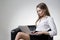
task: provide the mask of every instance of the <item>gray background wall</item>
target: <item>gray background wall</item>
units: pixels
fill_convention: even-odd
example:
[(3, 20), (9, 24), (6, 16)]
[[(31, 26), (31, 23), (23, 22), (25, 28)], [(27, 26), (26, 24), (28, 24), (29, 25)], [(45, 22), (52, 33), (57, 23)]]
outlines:
[(11, 30), (19, 26), (20, 25), (33, 25), (37, 18), (36, 7), (37, 4), (41, 2), (42, 2), (46, 3), (49, 9), (51, 15), (54, 19), (57, 29), (58, 33), (58, 35), (54, 37), (54, 40), (60, 40), (59, 35), (60, 37), (60, 31), (59, 33), (60, 27), (60, 20), (59, 22), (60, 18), (60, 10), (59, 12), (60, 8), (59, 9), (60, 5), (59, 4), (60, 0), (42, 0), (44, 1), (40, 0), (0, 0), (0, 40), (11, 40)]

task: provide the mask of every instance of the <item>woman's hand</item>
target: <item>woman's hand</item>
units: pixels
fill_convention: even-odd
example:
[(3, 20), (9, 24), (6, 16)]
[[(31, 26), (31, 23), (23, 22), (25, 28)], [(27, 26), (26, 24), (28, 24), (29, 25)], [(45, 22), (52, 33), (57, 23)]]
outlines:
[(36, 32), (34, 31), (30, 33), (38, 35), (41, 34), (49, 35), (49, 33), (45, 31)]
[(36, 32), (34, 31), (30, 32), (33, 34)]
[(48, 35), (49, 35), (49, 32), (47, 32), (43, 31), (43, 34)]
[(33, 33), (38, 35), (40, 34), (43, 34), (43, 32), (35, 32), (37, 33)]
[(39, 32), (33, 33), (38, 35), (41, 34), (49, 35), (49, 33), (44, 31), (43, 32)]

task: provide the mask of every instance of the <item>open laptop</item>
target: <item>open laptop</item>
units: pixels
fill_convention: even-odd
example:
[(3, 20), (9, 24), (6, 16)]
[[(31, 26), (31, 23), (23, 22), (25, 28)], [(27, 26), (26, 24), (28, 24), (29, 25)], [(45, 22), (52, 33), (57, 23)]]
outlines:
[(19, 26), (20, 29), (24, 32), (28, 34), (34, 35), (36, 35), (31, 33), (32, 31), (31, 32), (27, 25), (23, 25), (25, 26)]
[(25, 26), (19, 26), (20, 29), (24, 32), (28, 34), (31, 34), (31, 32), (27, 25), (23, 25)]

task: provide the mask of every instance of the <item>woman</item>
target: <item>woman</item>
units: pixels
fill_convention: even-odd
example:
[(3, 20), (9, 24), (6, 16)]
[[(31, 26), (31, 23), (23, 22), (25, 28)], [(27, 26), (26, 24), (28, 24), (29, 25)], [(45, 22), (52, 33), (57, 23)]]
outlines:
[[(51, 37), (55, 36), (57, 33), (56, 26), (52, 17), (51, 17), (47, 7), (45, 3), (41, 3), (37, 5), (36, 8), (38, 16), (38, 18), (36, 22), (35, 21), (36, 25), (36, 31), (34, 32), (31, 33), (33, 34), (40, 35), (44, 34), (45, 35), (49, 35)], [(26, 40), (30, 40), (30, 35), (22, 32), (18, 32), (16, 36), (15, 40), (18, 40), (22, 38), (22, 39)], [(49, 32), (49, 30), (50, 30), (50, 31)]]

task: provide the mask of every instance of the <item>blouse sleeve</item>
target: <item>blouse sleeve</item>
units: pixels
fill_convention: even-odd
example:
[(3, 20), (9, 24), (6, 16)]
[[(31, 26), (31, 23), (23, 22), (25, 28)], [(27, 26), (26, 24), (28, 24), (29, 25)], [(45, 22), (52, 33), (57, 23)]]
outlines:
[(52, 17), (51, 16), (48, 20), (48, 23), (51, 29), (51, 31), (49, 31), (49, 35), (52, 37), (56, 35), (57, 35), (57, 31), (56, 26)]

